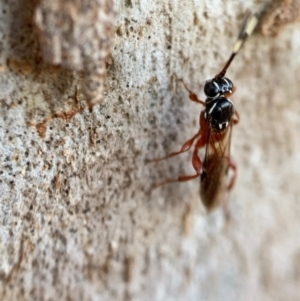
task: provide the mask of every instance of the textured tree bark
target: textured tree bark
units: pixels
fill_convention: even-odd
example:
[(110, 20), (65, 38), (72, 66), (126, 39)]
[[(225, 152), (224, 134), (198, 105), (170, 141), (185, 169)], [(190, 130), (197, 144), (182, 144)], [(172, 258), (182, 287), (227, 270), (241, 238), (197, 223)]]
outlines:
[(300, 202), (300, 144), (299, 139), (300, 117), (300, 55), (300, 30), (297, 24), (286, 27), (277, 38), (264, 37), (258, 30), (247, 42), (227, 73), (238, 89), (232, 98), (241, 117), (241, 122), (233, 129), (232, 154), (238, 164), (238, 180), (229, 202), (230, 222), (226, 223), (222, 207), (207, 215), (199, 197), (199, 180), (162, 187), (148, 193), (152, 184), (168, 177), (192, 173), (190, 153), (156, 164), (146, 164), (146, 159), (163, 156), (178, 149), (197, 132), (199, 113), (203, 108), (189, 100), (187, 92), (176, 79), (181, 78), (203, 99), (203, 84), (220, 70), (229, 56), (240, 27), (247, 12), (262, 10), (269, 1), (150, 1), (132, 0), (116, 1), (114, 8), (111, 1), (34, 1), (14, 0), (0, 2), (1, 54), (0, 77), (0, 299), (5, 300), (273, 300), (299, 300), (300, 296)]

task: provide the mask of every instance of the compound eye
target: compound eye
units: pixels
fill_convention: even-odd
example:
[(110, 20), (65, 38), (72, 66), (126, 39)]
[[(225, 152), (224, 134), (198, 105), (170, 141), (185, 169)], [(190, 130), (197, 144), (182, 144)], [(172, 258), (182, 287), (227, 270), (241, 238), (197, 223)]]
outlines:
[(219, 90), (220, 88), (218, 84), (213, 80), (210, 80), (206, 82), (204, 86), (204, 92), (208, 98), (214, 98), (218, 96), (219, 96), (220, 92)]

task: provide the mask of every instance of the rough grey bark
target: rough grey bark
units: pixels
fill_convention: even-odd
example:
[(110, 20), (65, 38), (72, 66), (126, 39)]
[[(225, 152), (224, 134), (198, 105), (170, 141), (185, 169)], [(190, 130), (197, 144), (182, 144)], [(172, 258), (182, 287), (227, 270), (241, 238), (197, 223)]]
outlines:
[[(189, 153), (158, 164), (145, 164), (146, 159), (160, 156), (177, 149), (197, 131), (200, 106), (189, 101), (187, 93), (175, 78), (183, 78), (190, 87), (202, 97), (203, 82), (218, 72), (228, 57), (242, 21), (248, 10), (256, 11), (264, 7), (266, 1), (151, 1), (127, 0), (114, 2), (118, 14), (114, 22), (115, 12), (108, 2), (84, 1), (68, 2), (69, 7), (61, 9), (63, 16), (72, 15), (70, 23), (61, 18), (57, 26), (52, 25), (60, 9), (45, 2), (16, 0), (0, 2), (1, 53), (0, 80), (0, 191), (0, 300), (270, 300), (299, 300), (300, 272), (300, 202), (300, 155), (299, 129), (300, 125), (300, 55), (300, 29), (296, 24), (286, 28), (276, 39), (264, 37), (258, 33), (251, 37), (230, 68), (228, 75), (238, 87), (233, 99), (241, 116), (241, 122), (233, 129), (232, 154), (239, 167), (238, 178), (229, 206), (231, 221), (226, 224), (222, 208), (207, 216), (199, 199), (199, 180), (162, 187), (149, 194), (150, 185), (165, 178), (192, 172)], [(85, 13), (91, 17), (91, 25), (97, 28), (96, 34), (84, 35), (80, 30), (88, 24)], [(91, 105), (98, 85), (105, 88), (101, 104)], [(51, 47), (52, 37), (57, 43), (49, 54), (43, 43)], [(98, 83), (95, 89), (91, 88), (89, 78)], [(68, 30), (60, 24), (72, 24), (72, 30)], [(57, 56), (56, 49), (64, 52), (67, 56)], [(68, 56), (68, 46), (77, 54)], [(105, 82), (103, 76), (104, 65), (108, 71)], [(106, 57), (112, 44), (112, 57)], [(98, 14), (90, 14), (89, 9), (97, 10)], [(115, 23), (113, 35), (110, 22)]]

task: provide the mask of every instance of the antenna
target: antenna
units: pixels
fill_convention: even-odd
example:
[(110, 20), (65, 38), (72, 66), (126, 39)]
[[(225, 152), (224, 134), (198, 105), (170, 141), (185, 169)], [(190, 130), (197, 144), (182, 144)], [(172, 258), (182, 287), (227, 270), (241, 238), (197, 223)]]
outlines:
[(223, 68), (220, 73), (219, 73), (214, 77), (217, 78), (215, 79), (224, 77), (228, 68), (236, 55), (240, 50), (249, 36), (251, 35), (255, 28), (258, 23), (258, 19), (256, 15), (255, 14), (251, 14), (247, 16), (247, 17), (240, 32), (237, 40), (234, 45), (232, 53), (229, 59)]

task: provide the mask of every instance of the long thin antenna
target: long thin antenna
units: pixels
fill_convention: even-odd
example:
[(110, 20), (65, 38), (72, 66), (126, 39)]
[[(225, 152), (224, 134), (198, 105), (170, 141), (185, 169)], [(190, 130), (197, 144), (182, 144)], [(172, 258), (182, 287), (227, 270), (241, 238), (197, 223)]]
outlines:
[(220, 78), (224, 77), (228, 68), (236, 55), (242, 47), (249, 36), (251, 35), (255, 28), (258, 23), (258, 19), (256, 15), (254, 14), (250, 14), (246, 19), (237, 39), (236, 43), (234, 44), (233, 51), (229, 59), (221, 71), (221, 72), (216, 75), (215, 78)]

